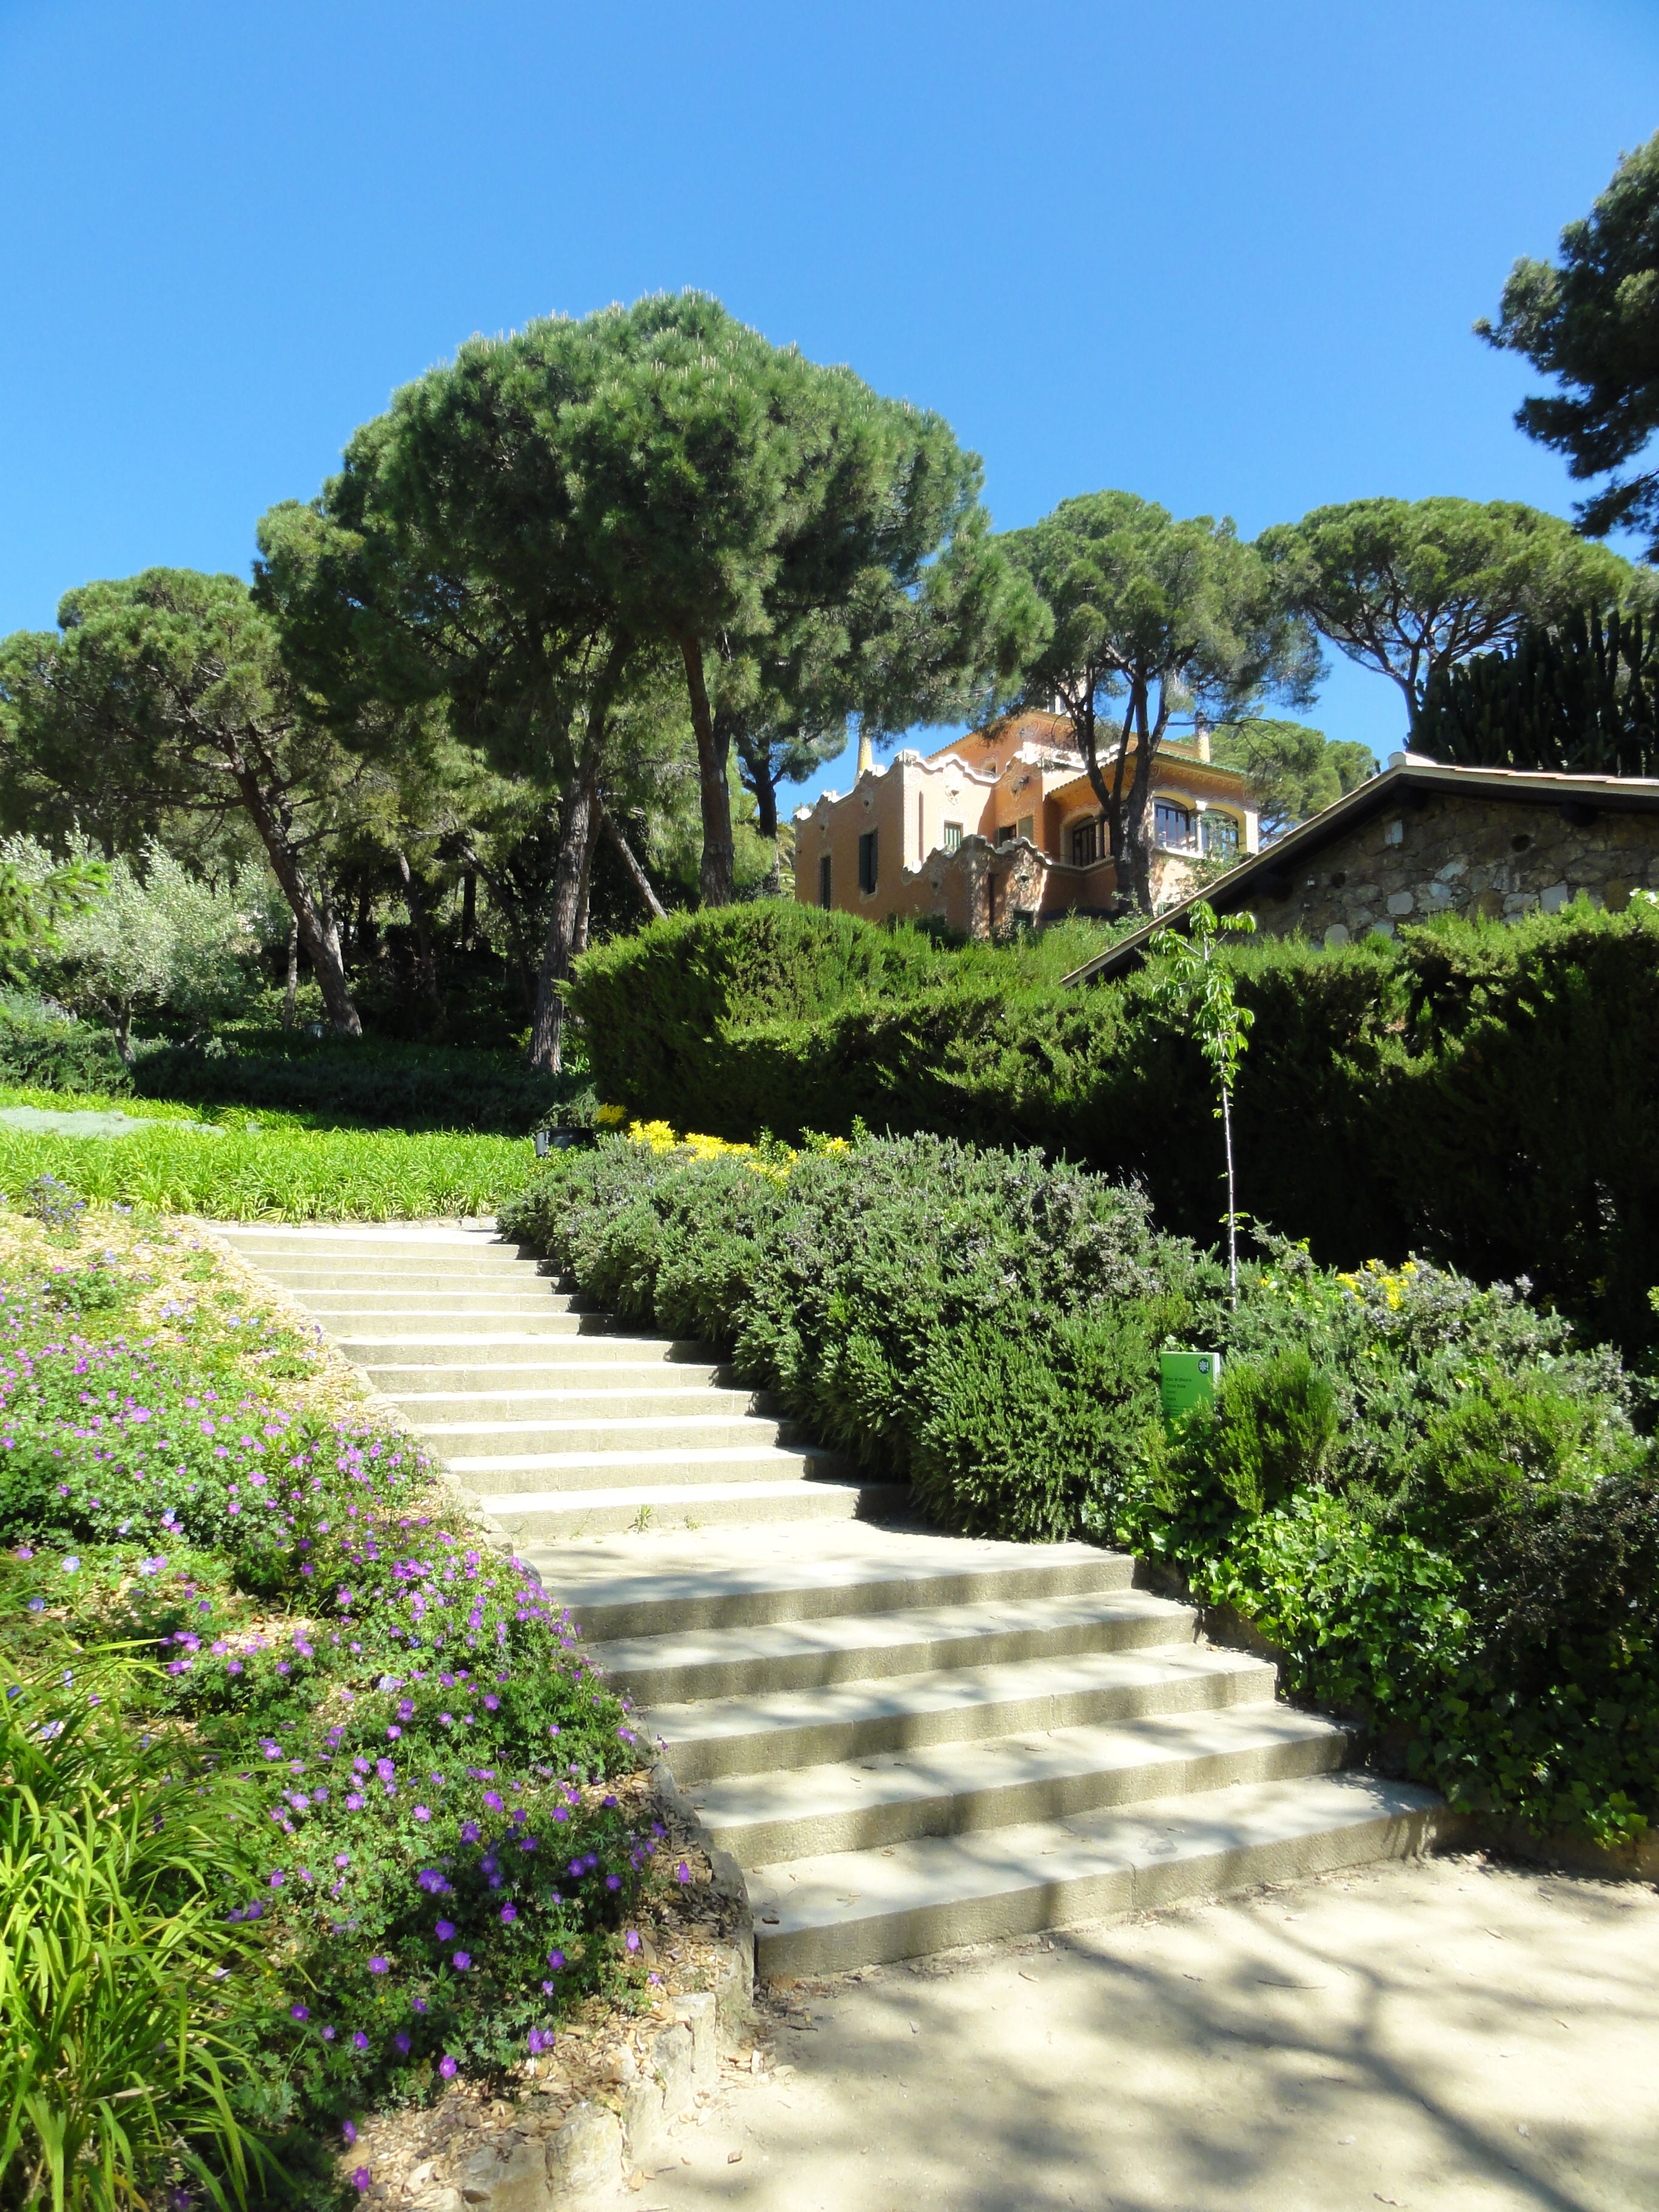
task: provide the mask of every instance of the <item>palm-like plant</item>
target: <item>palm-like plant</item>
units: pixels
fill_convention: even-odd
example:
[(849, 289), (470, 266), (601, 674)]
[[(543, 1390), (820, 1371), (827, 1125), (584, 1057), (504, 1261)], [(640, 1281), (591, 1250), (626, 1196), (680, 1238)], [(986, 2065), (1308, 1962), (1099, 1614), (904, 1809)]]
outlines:
[(92, 1681), (9, 1682), (0, 1725), (0, 2206), (49, 2205), (53, 2212), (137, 2212), (187, 2180), (220, 2206), (246, 2203), (248, 2175), (268, 2160), (234, 2112), (230, 2093), (245, 2062), (234, 2033), (257, 1959), (258, 1928), (227, 1919), (228, 1900), (248, 1893), (252, 1824), (234, 1784), (184, 1778), (179, 1754), (131, 1731), (109, 1690), (116, 1672), (106, 1665)]

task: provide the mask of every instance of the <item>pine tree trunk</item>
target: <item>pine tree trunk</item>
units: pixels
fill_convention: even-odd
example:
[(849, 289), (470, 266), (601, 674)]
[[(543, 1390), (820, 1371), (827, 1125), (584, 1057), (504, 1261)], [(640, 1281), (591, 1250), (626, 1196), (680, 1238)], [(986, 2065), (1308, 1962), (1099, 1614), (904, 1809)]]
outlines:
[(416, 989), (434, 1012), (441, 1010), (428, 908), (422, 888), (402, 848), (396, 849), (394, 854), (416, 947)]
[(307, 879), (291, 838), (275, 804), (239, 750), (227, 755), (242, 801), (264, 844), (274, 872), (293, 913), (300, 939), (318, 981), (331, 1025), (339, 1036), (361, 1037), (362, 1026), (346, 979), (337, 928), (325, 881), (320, 880), (315, 891)]
[(700, 871), (700, 895), (704, 907), (719, 907), (732, 902), (734, 896), (734, 859), (729, 787), (724, 750), (717, 741), (705, 680), (702, 641), (689, 635), (680, 641), (699, 763), (703, 843)]
[(561, 987), (568, 977), (585, 910), (592, 842), (598, 827), (599, 777), (610, 711), (630, 648), (628, 639), (615, 640), (591, 697), (587, 725), (577, 772), (563, 803), (560, 849), (555, 875), (552, 907), (538, 978), (529, 1055), (531, 1065), (550, 1073), (559, 1073), (564, 1007)]
[(477, 872), (469, 867), (463, 874), (463, 899), (461, 925), (462, 951), (469, 955), (474, 951), (477, 928)]
[(282, 1024), (285, 1029), (293, 1029), (296, 1025), (297, 1010), (299, 936), (297, 922), (291, 918), (288, 938), (285, 995)]
[(600, 801), (600, 825), (611, 840), (631, 882), (645, 904), (653, 920), (665, 919), (665, 912), (641, 865), (635, 854), (620, 826)]

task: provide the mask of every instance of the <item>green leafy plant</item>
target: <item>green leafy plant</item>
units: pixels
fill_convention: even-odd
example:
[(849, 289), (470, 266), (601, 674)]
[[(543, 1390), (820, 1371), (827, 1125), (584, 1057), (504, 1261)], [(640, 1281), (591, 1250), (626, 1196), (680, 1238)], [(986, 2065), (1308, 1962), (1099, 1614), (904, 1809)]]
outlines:
[(227, 1905), (251, 1880), (256, 1805), (234, 1782), (186, 1778), (182, 1747), (136, 1735), (119, 1719), (121, 1669), (93, 1662), (78, 1679), (7, 1680), (0, 1729), (0, 2204), (51, 2204), (53, 2212), (110, 2212), (150, 2201), (167, 2184), (194, 2183), (216, 2204), (246, 2203), (249, 2178), (270, 2171), (264, 2148), (234, 2109), (248, 2063), (240, 2022), (260, 1967), (258, 1929), (227, 1920)]
[(1225, 934), (1254, 934), (1256, 922), (1249, 912), (1218, 917), (1207, 902), (1200, 901), (1188, 912), (1186, 932), (1168, 928), (1156, 939), (1152, 986), (1155, 1000), (1186, 1022), (1213, 1078), (1218, 1100), (1215, 1113), (1223, 1124), (1227, 1198), (1226, 1218), (1230, 1287), (1235, 1305), (1238, 1296), (1237, 1216), (1232, 1127), (1232, 1097), (1239, 1065), (1255, 1022), (1254, 1011), (1239, 1002), (1234, 975), (1215, 957), (1218, 940)]

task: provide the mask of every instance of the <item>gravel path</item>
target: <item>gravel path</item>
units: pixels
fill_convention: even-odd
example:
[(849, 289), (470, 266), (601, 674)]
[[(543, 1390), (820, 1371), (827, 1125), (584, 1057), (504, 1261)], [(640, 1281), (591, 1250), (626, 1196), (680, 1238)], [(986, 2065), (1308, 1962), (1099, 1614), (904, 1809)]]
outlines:
[(971, 1951), (793, 1989), (772, 2000), (761, 2030), (777, 2070), (727, 2089), (699, 2121), (687, 2120), (623, 2203), (672, 2212), (719, 2206), (753, 2212), (1372, 2212), (1378, 2203), (1429, 2212), (1650, 2212), (1659, 2203), (1659, 1894), (1650, 1887), (1543, 1875), (1461, 1856), (1380, 1864), (1184, 1911)]

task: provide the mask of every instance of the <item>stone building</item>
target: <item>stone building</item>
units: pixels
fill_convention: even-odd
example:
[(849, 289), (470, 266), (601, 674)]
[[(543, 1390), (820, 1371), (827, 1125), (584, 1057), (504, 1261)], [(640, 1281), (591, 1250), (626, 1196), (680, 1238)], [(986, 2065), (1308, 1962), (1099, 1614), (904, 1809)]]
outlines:
[[(882, 768), (861, 745), (856, 781), (850, 793), (829, 793), (795, 812), (795, 896), (799, 902), (858, 913), (871, 920), (932, 918), (975, 937), (1073, 913), (1106, 914), (1117, 910), (1121, 894), (1099, 806), (1066, 720), (1055, 714), (1025, 711), (966, 734), (928, 756), (904, 750)], [(1190, 744), (1164, 743), (1152, 762), (1154, 904), (1164, 907), (1190, 890), (1195, 860), (1257, 850), (1258, 812), (1244, 777), (1210, 758), (1207, 736)]]
[[(1659, 891), (1659, 780), (1536, 773), (1449, 766), (1411, 754), (1397, 754), (1386, 770), (1240, 865), (1205, 893), (1218, 913), (1251, 912), (1261, 933), (1302, 936), (1333, 947), (1448, 912), (1510, 920), (1535, 909), (1554, 912), (1581, 895), (1613, 911), (1621, 911), (1635, 891)], [(1135, 963), (1158, 928), (1180, 923), (1190, 899), (1124, 939), (1066, 980), (1075, 983), (1117, 974)]]

